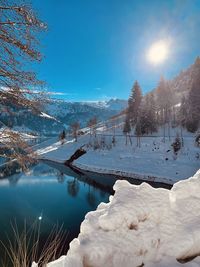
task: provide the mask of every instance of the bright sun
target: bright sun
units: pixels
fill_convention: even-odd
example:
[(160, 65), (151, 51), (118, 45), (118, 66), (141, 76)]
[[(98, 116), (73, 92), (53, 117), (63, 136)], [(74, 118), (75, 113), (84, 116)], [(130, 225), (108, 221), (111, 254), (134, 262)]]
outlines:
[(168, 56), (169, 50), (168, 43), (165, 41), (161, 40), (153, 44), (152, 45), (148, 51), (147, 54), (147, 59), (151, 62), (155, 64), (158, 64), (164, 61)]

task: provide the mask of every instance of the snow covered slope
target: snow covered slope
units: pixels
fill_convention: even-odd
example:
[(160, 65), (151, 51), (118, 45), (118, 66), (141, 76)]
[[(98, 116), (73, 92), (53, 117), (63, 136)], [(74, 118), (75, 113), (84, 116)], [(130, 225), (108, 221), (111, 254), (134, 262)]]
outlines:
[(93, 101), (81, 102), (90, 106), (102, 108), (115, 111), (113, 110), (119, 111), (124, 110), (127, 106), (127, 101), (125, 100), (114, 98), (109, 100), (103, 101)]
[(193, 81), (193, 77), (195, 73), (198, 73), (200, 65), (200, 58), (198, 57), (197, 57), (194, 63), (186, 69), (181, 71), (177, 76), (170, 80), (169, 81), (169, 85), (173, 93), (173, 100), (174, 104), (177, 104), (181, 102), (183, 96), (187, 96), (189, 92), (191, 89)]
[(56, 119), (54, 117), (50, 116), (44, 112), (33, 113), (32, 111), (27, 108), (18, 107), (12, 106), (14, 105), (6, 106), (0, 105), (0, 127), (5, 126), (5, 125), (13, 129), (17, 129), (18, 130), (23, 129), (27, 129), (29, 133), (31, 133), (39, 135), (49, 135), (56, 134), (60, 131), (63, 130), (63, 124)]
[[(99, 173), (118, 175), (125, 177), (135, 178), (136, 176), (141, 179), (167, 183), (172, 184), (181, 179), (185, 179), (193, 175), (200, 167), (200, 161), (199, 157), (200, 153), (200, 148), (194, 145), (195, 136), (184, 131), (183, 132), (184, 147), (182, 147), (177, 156), (175, 156), (171, 145), (180, 129), (176, 128), (171, 129), (171, 139), (167, 139), (163, 143), (162, 130), (152, 136), (141, 137), (141, 148), (137, 147), (137, 142), (136, 137), (132, 137), (133, 144), (126, 145), (124, 136), (121, 128), (116, 128), (109, 130), (104, 127), (99, 127), (96, 133), (96, 137), (91, 138), (90, 135), (84, 135), (78, 138), (78, 142), (66, 142), (63, 146), (59, 142), (51, 145), (44, 150), (38, 152), (40, 158), (52, 160), (56, 162), (63, 162), (71, 157), (75, 151), (83, 145), (84, 145), (87, 150), (86, 154), (74, 161), (73, 165), (83, 170), (93, 171)], [(115, 145), (112, 144), (112, 138), (115, 133)], [(106, 146), (100, 147), (104, 142)], [(93, 148), (96, 146), (100, 146), (97, 148)]]
[(102, 109), (107, 110), (114, 111), (120, 111), (126, 108), (127, 106), (127, 102), (126, 100), (116, 99), (112, 99), (105, 101), (89, 101), (75, 102), (65, 101), (67, 100), (52, 99), (50, 103), (47, 105), (46, 110), (48, 114), (55, 116), (59, 116), (61, 117), (67, 115), (68, 113), (87, 112), (91, 109), (92, 110), (94, 108), (102, 110)]
[[(125, 181), (117, 181), (114, 186), (115, 194), (111, 196), (109, 203), (102, 203), (98, 206), (96, 211), (89, 212), (82, 223), (79, 236), (71, 242), (69, 251), (67, 255), (54, 262), (47, 265), (49, 267), (84, 267), (88, 266), (97, 267), (136, 267), (140, 266), (149, 267), (178, 267), (182, 266), (187, 267), (195, 267), (200, 266), (200, 257), (195, 257), (200, 255), (200, 187), (200, 170), (193, 177), (176, 183), (171, 190), (163, 189), (156, 189), (145, 183), (138, 186), (132, 185)], [(182, 264), (185, 261), (189, 262)]]
[(127, 100), (113, 99), (106, 101), (96, 101), (74, 102), (70, 102), (62, 100), (55, 100), (55, 99), (46, 106), (46, 113), (57, 118), (60, 121), (67, 126), (76, 121), (79, 121), (82, 127), (85, 127), (87, 123), (92, 117), (96, 116), (99, 122), (100, 121), (106, 120), (110, 117), (119, 113), (127, 107)]
[(112, 99), (108, 101), (79, 102), (68, 102), (63, 100), (59, 100), (53, 99), (50, 103), (43, 106), (43, 111), (39, 114), (34, 114), (29, 110), (24, 108), (14, 107), (12, 106), (8, 107), (0, 106), (0, 120), (7, 125), (13, 127), (18, 127), (29, 128), (31, 132), (36, 132), (43, 135), (56, 135), (65, 128), (68, 128), (68, 126), (76, 121), (79, 121), (82, 127), (85, 127), (90, 118), (97, 117), (98, 121), (106, 120), (112, 116), (118, 114), (122, 110), (126, 108), (127, 104), (127, 100)]

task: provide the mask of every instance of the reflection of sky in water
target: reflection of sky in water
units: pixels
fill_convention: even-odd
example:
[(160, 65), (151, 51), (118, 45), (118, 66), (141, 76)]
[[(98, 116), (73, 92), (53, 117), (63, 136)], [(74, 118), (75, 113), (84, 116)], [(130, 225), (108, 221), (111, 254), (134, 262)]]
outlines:
[(0, 210), (1, 214), (0, 219), (0, 237), (1, 239), (5, 238), (5, 231), (10, 235), (11, 230), (10, 223), (16, 220), (17, 225), (23, 225), (25, 219), (28, 225), (32, 225), (36, 219), (41, 222), (41, 231), (46, 234), (57, 222), (60, 226), (62, 223), (64, 227), (69, 233), (70, 239), (74, 238), (79, 232), (80, 223), (83, 221), (85, 215), (88, 211), (96, 209), (97, 205), (101, 202), (108, 202), (108, 194), (83, 182), (77, 180), (76, 178), (68, 176), (52, 168), (43, 164), (40, 164), (27, 174), (20, 174), (9, 177), (9, 179), (0, 180)]
[[(24, 185), (38, 184), (42, 184), (57, 183), (57, 180), (56, 182), (55, 177), (51, 179), (50, 177), (50, 179), (48, 178), (44, 180), (42, 180), (39, 178), (32, 177), (28, 177), (28, 178), (21, 179), (17, 182), (17, 186)], [(0, 180), (0, 187), (6, 186), (10, 186), (10, 184), (9, 180)]]

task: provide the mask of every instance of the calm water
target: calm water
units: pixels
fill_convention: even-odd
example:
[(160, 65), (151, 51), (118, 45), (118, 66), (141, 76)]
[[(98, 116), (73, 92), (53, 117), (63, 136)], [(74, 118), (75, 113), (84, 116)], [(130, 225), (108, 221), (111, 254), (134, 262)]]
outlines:
[[(41, 233), (44, 237), (48, 235), (52, 228), (56, 224), (63, 225), (65, 230), (68, 232), (68, 243), (79, 234), (80, 225), (83, 220), (85, 215), (88, 211), (95, 210), (97, 206), (100, 202), (107, 202), (110, 194), (107, 191), (109, 190), (96, 186), (90, 184), (83, 179), (76, 178), (75, 175), (65, 168), (65, 173), (59, 168), (53, 168), (45, 164), (40, 163), (29, 171), (29, 173), (25, 174), (23, 173), (11, 176), (6, 179), (0, 180), (0, 239), (5, 242), (7, 241), (7, 234), (11, 240), (13, 239), (13, 235), (10, 223), (15, 221), (19, 229), (23, 227), (25, 219), (28, 226), (32, 225), (35, 221), (40, 220), (41, 226)], [(0, 254), (0, 258), (2, 258), (4, 253), (1, 247)]]

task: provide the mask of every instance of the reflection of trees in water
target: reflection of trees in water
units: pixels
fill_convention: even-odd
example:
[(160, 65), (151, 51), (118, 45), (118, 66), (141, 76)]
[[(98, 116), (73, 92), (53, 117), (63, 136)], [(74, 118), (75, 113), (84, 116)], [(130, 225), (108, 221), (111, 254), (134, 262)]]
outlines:
[(64, 173), (62, 172), (57, 172), (56, 175), (58, 183), (64, 183), (65, 177)]
[(79, 191), (79, 181), (75, 178), (72, 180), (67, 182), (67, 186), (68, 194), (72, 196), (73, 197), (77, 196), (77, 195)]
[(18, 163), (16, 162), (18, 161), (10, 161), (6, 162), (7, 163), (1, 165), (0, 172), (0, 178), (5, 178), (17, 173), (18, 173), (22, 170), (21, 169)]
[(97, 207), (96, 206), (96, 200), (95, 189), (93, 186), (91, 190), (91, 186), (89, 184), (89, 189), (86, 195), (86, 199), (89, 205), (93, 208)]
[(22, 174), (23, 173), (18, 173), (20, 174), (13, 175), (9, 177), (8, 176), (8, 180), (11, 186), (16, 186), (18, 182), (19, 181)]
[(99, 192), (100, 197), (103, 198), (106, 196), (107, 192), (104, 191), (100, 189)]

